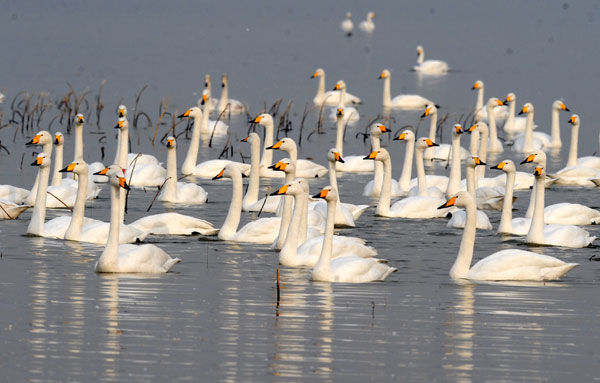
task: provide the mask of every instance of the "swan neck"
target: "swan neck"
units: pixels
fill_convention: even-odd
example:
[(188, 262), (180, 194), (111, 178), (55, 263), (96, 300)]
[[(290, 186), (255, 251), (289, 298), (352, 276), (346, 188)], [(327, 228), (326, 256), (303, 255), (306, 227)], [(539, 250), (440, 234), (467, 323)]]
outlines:
[(532, 243), (544, 243), (544, 213), (545, 173), (540, 176), (536, 176), (535, 183), (535, 199), (533, 215), (531, 225), (527, 237), (527, 242)]
[(301, 220), (300, 227), (298, 231), (298, 243), (302, 244), (306, 241), (307, 237), (308, 225), (308, 195), (303, 192), (299, 202), (294, 203), (302, 204), (297, 206), (299, 207), (301, 214)]
[(119, 152), (119, 156), (117, 164), (122, 168), (125, 169), (128, 167), (129, 141), (128, 133), (128, 129), (125, 127), (120, 130), (119, 141), (120, 139)]
[(78, 185), (75, 203), (72, 214), (72, 217), (68, 228), (65, 234), (65, 239), (70, 240), (79, 240), (83, 223), (85, 211), (85, 205), (87, 197), (87, 191), (89, 179), (87, 172), (83, 174), (78, 175)]
[(466, 171), (467, 191), (473, 196), (471, 197), (476, 198), (475, 173), (474, 175), (475, 171), (474, 167), (467, 165), (466, 167)]
[(485, 146), (486, 143), (491, 151), (495, 152), (499, 151), (498, 144), (496, 121), (496, 115), (495, 110), (497, 109), (489, 104), (487, 105), (489, 133), (488, 134), (489, 140), (483, 141), (483, 135), (486, 133), (482, 133), (482, 142)]
[[(379, 161), (375, 161), (373, 183), (373, 188), (372, 188), (374, 196), (380, 195), (382, 186), (383, 178), (383, 164)], [(376, 151), (380, 149), (380, 136), (372, 134), (370, 138), (371, 142), (372, 151)]]
[(391, 104), (391, 93), (390, 84), (391, 80), (390, 77), (386, 77), (385, 79), (384, 77), (383, 96), (383, 106), (388, 108)]
[(499, 233), (510, 233), (513, 231), (512, 220), (512, 212), (514, 184), (516, 175), (515, 171), (511, 171), (506, 173), (506, 177), (505, 192), (503, 202), (501, 218), (498, 230)]
[(425, 173), (423, 155), (423, 150), (418, 148), (417, 147), (415, 154), (415, 158), (417, 170), (418, 192), (418, 196), (428, 196), (428, 188)]
[(506, 122), (507, 126), (509, 126), (514, 132), (515, 116), (515, 101), (514, 99), (510, 101), (509, 102), (509, 113), (508, 118)]
[[(318, 84), (317, 97), (320, 98), (324, 98), (325, 90), (325, 74), (324, 74), (318, 77)], [(325, 100), (321, 101), (324, 102)]]
[(253, 140), (251, 143), (251, 168), (249, 182), (247, 190), (243, 200), (243, 206), (249, 206), (254, 203), (258, 201), (259, 188), (260, 182), (260, 142)]
[(457, 257), (450, 271), (450, 276), (455, 279), (462, 278), (466, 278), (468, 274), (473, 255), (475, 239), (477, 218), (477, 210), (475, 201), (471, 199), (468, 202), (465, 207), (466, 213), (466, 221)]
[(342, 156), (343, 157), (344, 132), (345, 128), (343, 118), (338, 118), (336, 123), (337, 127), (336, 136), (336, 148)]
[(475, 117), (478, 122), (481, 118), (482, 111), (484, 98), (484, 86), (481, 86), (477, 91), (477, 97), (475, 109)]
[(376, 210), (376, 214), (382, 216), (389, 216), (390, 211), (391, 195), (391, 189), (392, 169), (391, 160), (388, 158), (383, 161), (383, 178), (382, 189), (380, 195), (379, 201)]
[[(486, 162), (487, 160), (488, 145), (489, 139), (489, 130), (483, 129), (480, 135), (479, 150), (479, 154), (478, 156), (482, 162)], [(485, 175), (486, 166), (481, 166), (476, 169), (477, 178), (483, 178)], [(491, 142), (490, 145), (494, 145)], [(495, 127), (495, 122), (494, 125)]]
[(327, 215), (325, 233), (323, 242), (323, 246), (321, 251), (319, 259), (313, 270), (313, 274), (325, 275), (329, 275), (330, 269), (332, 249), (334, 229), (334, 225), (336, 208), (336, 201), (327, 201)]
[(260, 163), (261, 167), (268, 168), (272, 163), (273, 155), (273, 151), (265, 148), (273, 146), (274, 136), (274, 130), (273, 121), (269, 119), (263, 125), (265, 130), (263, 151), (262, 156)]
[(434, 141), (434, 143), (436, 138), (437, 122), (437, 113), (433, 113), (431, 117), (430, 122), (429, 136), (430, 140)]
[(38, 174), (38, 182), (34, 208), (27, 231), (28, 233), (43, 236), (44, 234), (44, 224), (46, 212), (47, 191), (50, 172), (50, 166), (46, 167), (40, 167)]
[(200, 140), (201, 119), (195, 115), (192, 130), (192, 135), (190, 143), (186, 157), (182, 166), (181, 170), (184, 175), (192, 174), (196, 166), (199, 148)]
[(54, 186), (58, 186), (61, 184), (62, 178), (62, 173), (58, 172), (61, 170), (63, 166), (63, 145), (57, 145), (56, 150), (54, 161), (54, 168), (52, 180), (51, 185)]
[(76, 125), (75, 132), (75, 139), (74, 158), (74, 162), (80, 161), (83, 160), (83, 150), (84, 146), (83, 141), (83, 125)]
[(218, 113), (221, 113), (226, 107), (229, 102), (228, 93), (228, 86), (227, 82), (225, 82), (223, 87), (222, 87), (219, 105), (218, 108)]
[(111, 265), (116, 266), (118, 261), (119, 234), (121, 222), (120, 217), (120, 192), (119, 187), (111, 184), (110, 190), (111, 194), (111, 215), (109, 227), (109, 232), (107, 242), (104, 250), (98, 262), (106, 267), (106, 265)]
[(524, 142), (523, 148), (523, 152), (527, 153), (533, 151), (533, 127), (534, 113), (532, 112), (528, 112), (526, 118), (526, 126)]
[(471, 132), (470, 137), (470, 148), (471, 156), (477, 156), (479, 152), (479, 142), (480, 134), (478, 130), (475, 130)]
[(576, 124), (572, 126), (571, 137), (571, 141), (567, 166), (576, 166), (577, 164), (578, 152), (578, 136), (579, 126), (580, 125)]
[(455, 134), (452, 139), (452, 153), (451, 162), (448, 185), (446, 191), (446, 197), (450, 198), (456, 194), (460, 190), (461, 169), (460, 146), (460, 141), (461, 135)]
[[(399, 185), (403, 193), (408, 193), (410, 186), (410, 182), (412, 175), (413, 158), (414, 154), (415, 144), (414, 139), (411, 139), (406, 142), (406, 147), (403, 166), (400, 178), (399, 179)], [(391, 178), (391, 171), (390, 176)]]
[(335, 190), (339, 192), (337, 182), (336, 162), (331, 160), (328, 161), (329, 174), (329, 178), (330, 184)]
[(283, 245), (281, 248), (281, 257), (297, 257), (298, 237), (298, 231), (300, 227), (302, 219), (302, 211), (304, 203), (301, 201), (303, 193), (300, 194), (296, 194), (293, 196), (294, 204), (293, 214), (292, 215), (291, 220), (287, 228), (286, 227), (287, 231)]
[(164, 185), (164, 195), (165, 200), (170, 201), (177, 201), (177, 163), (176, 148), (169, 148), (167, 151), (167, 178)]
[(203, 135), (209, 135), (213, 132), (212, 131), (209, 127), (209, 118), (208, 109), (207, 107), (208, 103), (205, 103), (205, 107), (203, 109), (200, 128), (201, 129), (199, 129), (201, 137)]
[(562, 146), (562, 143), (560, 135), (560, 131), (559, 110), (554, 108), (552, 110), (551, 134), (552, 144), (553, 148), (558, 148)]
[(242, 203), (242, 196), (243, 190), (241, 173), (238, 172), (232, 176), (232, 198), (226, 218), (219, 232), (218, 238), (226, 240), (232, 239), (236, 233), (240, 222)]

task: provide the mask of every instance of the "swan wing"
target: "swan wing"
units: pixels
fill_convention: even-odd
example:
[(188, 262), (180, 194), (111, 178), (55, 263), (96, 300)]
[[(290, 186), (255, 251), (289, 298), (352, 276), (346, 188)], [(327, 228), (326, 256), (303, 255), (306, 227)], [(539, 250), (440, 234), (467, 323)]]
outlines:
[(204, 235), (213, 235), (217, 233), (219, 229), (215, 229), (210, 222), (197, 218), (177, 213), (162, 213), (141, 218), (128, 225), (143, 232), (160, 235), (191, 235), (197, 233)]

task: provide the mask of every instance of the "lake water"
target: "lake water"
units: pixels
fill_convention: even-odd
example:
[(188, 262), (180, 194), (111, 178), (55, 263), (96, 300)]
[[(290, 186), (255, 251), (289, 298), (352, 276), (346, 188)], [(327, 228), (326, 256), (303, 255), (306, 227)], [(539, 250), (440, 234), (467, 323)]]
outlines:
[[(357, 228), (340, 230), (340, 234), (362, 237), (398, 270), (384, 282), (355, 285), (310, 282), (308, 270), (281, 267), (281, 300), (277, 306), (276, 278), (277, 254), (265, 246), (227, 243), (200, 237), (151, 237), (147, 240), (182, 260), (169, 274), (156, 276), (98, 275), (92, 269), (103, 247), (25, 236), (30, 211), (17, 220), (0, 222), (0, 375), (3, 381), (57, 382), (62, 381), (217, 381), (221, 382), (310, 381), (435, 381), (600, 381), (597, 324), (600, 315), (598, 289), (600, 263), (588, 260), (598, 254), (597, 248), (573, 249), (525, 246), (520, 238), (503, 238), (492, 232), (478, 231), (474, 260), (506, 247), (527, 249), (581, 264), (558, 283), (474, 283), (452, 280), (447, 274), (457, 254), (461, 231), (446, 228), (446, 220), (406, 220), (375, 217), (372, 207), (358, 221)], [(478, 78), (486, 83), (486, 98), (516, 92), (518, 108), (528, 101), (535, 105), (538, 130), (550, 133), (550, 103), (561, 98), (581, 119), (579, 156), (598, 151), (597, 98), (597, 46), (599, 6), (596, 2), (535, 1), (498, 3), (426, 1), (407, 4), (393, 1), (361, 2), (112, 2), (93, 4), (70, 2), (8, 2), (0, 5), (4, 55), (0, 62), (3, 126), (11, 116), (11, 101), (20, 91), (49, 92), (54, 100), (68, 93), (70, 83), (78, 94), (90, 90), (85, 159), (99, 161), (102, 147), (111, 160), (117, 147), (113, 130), (116, 105), (124, 102), (132, 111), (137, 93), (147, 84), (138, 106), (152, 118), (153, 126), (147, 129), (143, 123), (132, 134), (132, 149), (167, 159), (164, 145), (158, 141), (171, 125), (160, 126), (155, 146), (151, 142), (162, 98), (177, 115), (197, 102), (207, 72), (213, 76), (213, 95), (218, 98), (220, 73), (230, 74), (230, 97), (246, 101), (252, 116), (282, 98), (281, 114), (292, 99), (290, 137), (298, 139), (305, 103), (312, 103), (317, 84), (308, 77), (320, 66), (327, 72), (327, 88), (344, 78), (350, 91), (363, 99), (360, 122), (346, 132), (345, 154), (368, 154), (369, 148), (358, 135), (381, 111), (381, 83), (376, 80), (384, 67), (392, 70), (392, 93), (419, 93), (441, 104), (440, 115), (449, 114), (442, 141), (449, 142), (449, 127), (472, 111), (476, 95), (469, 89)], [(30, 188), (36, 171), (28, 165), (36, 148), (24, 147), (37, 128), (22, 133), (13, 125), (0, 129), (0, 141), (11, 153), (0, 150), (0, 182)], [(218, 226), (223, 222), (230, 198), (231, 182), (197, 180), (209, 193), (209, 204), (184, 208), (155, 203), (150, 212), (177, 211), (206, 219)], [(304, 124), (300, 154), (325, 165), (325, 152), (336, 143), (333, 123), (325, 122), (322, 135), (315, 133), (318, 112), (312, 111)], [(445, 59), (454, 71), (443, 77), (420, 78), (409, 70), (416, 60), (416, 45), (423, 44), (428, 58)], [(546, 191), (546, 205), (566, 200), (598, 208), (598, 189), (553, 188)], [(356, 30), (350, 39), (342, 34), (338, 26), (346, 11), (353, 11), (355, 27), (370, 9), (376, 12), (376, 33), (368, 37)], [(345, 202), (376, 204), (360, 195), (369, 174), (344, 174), (338, 182)], [(132, 190), (126, 222), (145, 216), (156, 190)], [(564, 167), (570, 140), (569, 113), (561, 114), (563, 150), (549, 158), (549, 172)], [(239, 143), (249, 129), (243, 117), (231, 120), (233, 156), (249, 155), (247, 144)], [(87, 204), (86, 216), (108, 221), (109, 195), (105, 184), (99, 198)], [(394, 133), (405, 125), (418, 126), (422, 135), (429, 120), (419, 123), (420, 112), (397, 113), (389, 123)], [(382, 141), (392, 154), (395, 177), (399, 175), (405, 146), (388, 138)], [(62, 131), (55, 106), (42, 117), (39, 128)], [(218, 139), (211, 148), (201, 148), (199, 161), (217, 157), (226, 143)], [(98, 127), (94, 102), (102, 80), (107, 80), (101, 96), (105, 107)], [(524, 156), (507, 148), (504, 154), (487, 159), (491, 165), (504, 158), (521, 161)], [(528, 192), (517, 192), (516, 216), (523, 216), (528, 200)], [(183, 134), (178, 140), (180, 165), (188, 144)], [(65, 160), (72, 157), (73, 136), (66, 135)], [(310, 180), (313, 193), (328, 182), (324, 179)], [(487, 212), (496, 229), (500, 213)], [(443, 163), (427, 169), (442, 175)], [(244, 213), (243, 224), (257, 216)], [(596, 225), (585, 229), (600, 236)], [(52, 210), (49, 218), (66, 213)]]

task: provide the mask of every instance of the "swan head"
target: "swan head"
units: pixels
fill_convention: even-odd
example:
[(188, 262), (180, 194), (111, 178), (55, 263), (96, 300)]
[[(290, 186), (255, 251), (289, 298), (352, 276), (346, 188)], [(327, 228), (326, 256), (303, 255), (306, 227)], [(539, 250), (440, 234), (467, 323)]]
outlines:
[(62, 146), (64, 143), (64, 137), (62, 133), (60, 132), (56, 132), (54, 136), (54, 145), (57, 146)]
[(423, 47), (420, 45), (418, 45), (416, 49), (417, 49), (417, 55), (419, 56), (423, 55), (424, 51)]
[(415, 136), (413, 132), (411, 130), (407, 129), (406, 129), (398, 136), (393, 139), (394, 140), (410, 142), (415, 140)]
[(334, 87), (333, 90), (339, 90), (346, 89), (346, 84), (343, 80), (339, 80)]
[(369, 13), (368, 11), (367, 18), (368, 20), (372, 20), (375, 16), (375, 13), (371, 11)]
[(441, 209), (448, 208), (453, 206), (460, 207), (465, 207), (470, 206), (475, 204), (475, 201), (472, 195), (467, 191), (459, 191), (456, 195), (450, 198), (447, 202), (437, 208)]
[(300, 183), (300, 179), (296, 180), (295, 180), (288, 184), (284, 185), (274, 192), (270, 194), (271, 196), (280, 195), (300, 195), (306, 193), (307, 193), (304, 186)]
[(440, 146), (427, 137), (421, 137), (416, 140), (416, 146), (417, 150), (422, 150), (436, 146)]
[(210, 74), (205, 74), (204, 79), (205, 79), (205, 83), (204, 85), (206, 89), (210, 90), (211, 88), (211, 78)]
[(105, 173), (98, 175), (104, 175), (108, 177), (111, 185), (127, 190), (131, 190), (125, 179), (124, 174), (124, 169), (123, 169), (116, 165), (112, 165), (99, 172), (95, 173), (96, 174), (103, 172)]
[(221, 86), (222, 88), (226, 88), (228, 85), (228, 75), (226, 74), (222, 74), (221, 79)]
[(453, 135), (457, 136), (462, 134), (464, 133), (463, 130), (462, 125), (457, 123), (458, 124), (454, 124), (453, 129), (454, 127), (453, 134)]
[(122, 131), (127, 130), (129, 126), (126, 117), (120, 117), (118, 120), (117, 124), (114, 128)]
[(166, 142), (166, 147), (169, 149), (175, 149), (177, 145), (176, 142), (176, 140), (174, 136), (168, 136)]
[(127, 109), (125, 105), (119, 105), (117, 109), (117, 114), (119, 118), (128, 116), (127, 115)]
[(318, 198), (323, 199), (327, 201), (337, 201), (338, 199), (338, 194), (336, 190), (331, 186), (330, 185), (325, 187), (320, 191), (320, 192), (313, 196), (313, 198)]
[(516, 98), (515, 94), (511, 92), (512, 93), (508, 93), (505, 99), (504, 104), (509, 104), (507, 103), (513, 102), (517, 99)]
[(579, 115), (575, 114), (574, 114), (569, 118), (568, 123), (574, 126), (580, 126), (580, 120)]
[(543, 151), (539, 150), (536, 151), (530, 154), (522, 161), (521, 160), (521, 164), (530, 163), (534, 163), (543, 166), (547, 165), (546, 164), (546, 155)]
[(570, 109), (566, 106), (564, 102), (560, 100), (553, 101), (552, 108), (556, 110), (570, 112)]
[(87, 175), (88, 173), (88, 166), (86, 162), (82, 161), (77, 161), (79, 162), (73, 162), (68, 165), (64, 168), (58, 171), (62, 173), (67, 172), (72, 173), (80, 175)]
[(289, 158), (285, 158), (268, 167), (270, 169), (277, 171), (282, 171), (287, 174), (295, 173), (295, 165), (293, 164)]
[(471, 133), (476, 130), (480, 132), (487, 132), (488, 130), (488, 126), (485, 122), (481, 121), (473, 125), (468, 129), (467, 130), (468, 133)]
[(272, 127), (273, 123), (273, 118), (270, 114), (266, 113), (263, 113), (252, 119), (249, 120), (249, 123), (253, 123), (258, 124), (264, 126), (271, 125)]
[(427, 104), (423, 113), (421, 116), (422, 119), (431, 115), (437, 114), (437, 105), (431, 104)]
[(344, 108), (342, 107), (338, 107), (336, 111), (336, 117), (338, 121), (343, 120), (344, 112)]
[(351, 12), (347, 12), (346, 14), (346, 18), (350, 20), (351, 20), (352, 16)]
[(345, 163), (340, 152), (335, 148), (331, 148), (328, 152), (328, 160), (335, 163), (336, 162)]
[(80, 113), (78, 114), (77, 114), (75, 118), (75, 122), (76, 126), (82, 126), (84, 124), (85, 120), (84, 115)]
[(487, 105), (489, 107), (495, 108), (496, 107), (505, 105), (503, 104), (505, 103), (501, 100), (495, 97), (493, 97), (488, 100)]
[(325, 74), (323, 69), (321, 68), (317, 68), (311, 77), (312, 79), (320, 77), (323, 77)]
[(467, 160), (466, 166), (471, 168), (475, 168), (476, 166), (487, 165), (486, 163), (482, 161), (479, 157), (475, 156), (472, 157)]
[(516, 171), (516, 167), (513, 161), (509, 160), (504, 160), (494, 166), (490, 167), (492, 169), (496, 169), (504, 171), (506, 173), (515, 173)]
[(109, 172), (111, 174), (117, 173), (115, 174), (119, 174), (120, 171), (120, 175), (124, 177), (126, 170), (115, 164), (113, 164), (97, 172), (93, 173), (93, 175), (100, 175), (109, 176)]
[(266, 149), (277, 150), (282, 150), (288, 152), (288, 153), (294, 150), (296, 150), (296, 145), (294, 140), (288, 137), (282, 139), (273, 145), (266, 148)]
[(378, 79), (383, 79), (390, 78), (391, 74), (389, 70), (388, 69), (384, 69), (380, 75)]
[(524, 105), (521, 110), (518, 114), (520, 115), (525, 114), (532, 113), (534, 112), (534, 108), (532, 104), (528, 102), (529, 103), (524, 104)]
[(51, 144), (53, 141), (52, 135), (47, 131), (40, 131), (36, 133), (36, 134), (32, 139), (25, 144), (28, 145), (42, 145)]
[(39, 166), (40, 168), (44, 168), (49, 167), (51, 162), (50, 158), (51, 157), (44, 152), (42, 152), (37, 155), (35, 160), (31, 163), (31, 166)]
[(365, 160), (372, 160), (379, 161), (383, 162), (390, 159), (390, 157), (389, 153), (386, 149), (382, 148), (378, 149), (380, 150), (374, 151), (373, 151), (368, 155), (363, 158)]
[(379, 137), (381, 134), (391, 132), (391, 130), (384, 125), (380, 123), (376, 123), (371, 125), (370, 132), (371, 135)]
[(251, 144), (255, 142), (261, 143), (260, 142), (260, 138), (257, 133), (253, 132), (251, 132), (248, 136), (241, 140), (241, 142), (247, 142)]
[(202, 118), (202, 109), (199, 107), (193, 107), (186, 110), (186, 111), (178, 116), (178, 118), (190, 117), (195, 118)]
[(229, 163), (215, 176), (211, 179), (213, 180), (220, 179), (225, 177), (233, 179), (234, 177), (237, 178), (237, 177), (242, 178), (242, 173), (238, 166), (237, 165), (233, 163)]
[(480, 89), (484, 89), (484, 85), (483, 81), (479, 80), (477, 80), (474, 84), (471, 89), (474, 90)]
[(200, 101), (200, 105), (204, 105), (208, 103), (210, 99), (210, 94), (207, 88), (202, 91), (202, 95)]

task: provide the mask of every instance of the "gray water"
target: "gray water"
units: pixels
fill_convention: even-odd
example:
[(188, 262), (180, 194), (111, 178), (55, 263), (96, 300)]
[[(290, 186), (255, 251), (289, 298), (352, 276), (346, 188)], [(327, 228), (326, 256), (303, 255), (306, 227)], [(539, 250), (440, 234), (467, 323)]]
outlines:
[[(528, 249), (582, 264), (556, 283), (475, 283), (453, 280), (447, 275), (457, 253), (461, 230), (445, 228), (446, 220), (406, 220), (375, 217), (373, 207), (360, 218), (356, 228), (340, 230), (340, 234), (362, 237), (398, 270), (384, 282), (355, 285), (310, 282), (308, 270), (281, 267), (281, 301), (276, 305), (277, 255), (266, 246), (228, 243), (200, 237), (150, 237), (148, 241), (183, 260), (164, 276), (98, 275), (92, 269), (102, 247), (25, 236), (30, 211), (17, 220), (0, 222), (0, 375), (3, 381), (246, 381), (423, 381), (598, 381), (599, 264), (588, 259), (598, 254), (597, 248), (573, 249), (525, 246), (519, 237), (502, 238), (493, 232), (478, 231), (474, 261), (502, 248)], [(308, 78), (318, 66), (326, 69), (327, 87), (344, 78), (351, 92), (363, 98), (360, 122), (346, 132), (345, 154), (367, 154), (370, 149), (357, 134), (380, 113), (382, 84), (375, 80), (383, 68), (392, 69), (392, 93), (419, 93), (441, 104), (440, 115), (449, 114), (442, 142), (448, 142), (450, 125), (472, 111), (476, 96), (469, 89), (477, 78), (486, 82), (486, 98), (516, 92), (518, 108), (528, 100), (535, 105), (538, 130), (549, 132), (551, 102), (561, 98), (581, 119), (579, 156), (598, 151), (597, 122), (598, 3), (594, 2), (533, 1), (500, 3), (425, 1), (411, 3), (386, 1), (370, 4), (362, 2), (105, 2), (94, 4), (37, 1), (0, 3), (0, 33), (4, 38), (0, 90), (8, 97), (0, 107), (4, 124), (10, 119), (10, 102), (19, 91), (48, 91), (54, 100), (68, 92), (68, 81), (78, 93), (88, 89), (92, 104), (101, 81), (106, 80), (102, 96), (105, 107), (98, 127), (93, 107), (87, 111), (86, 161), (99, 161), (103, 145), (107, 164), (115, 152), (114, 110), (120, 102), (132, 109), (136, 94), (147, 84), (139, 105), (156, 123), (160, 99), (170, 100), (169, 111), (178, 114), (196, 103), (207, 72), (213, 76), (213, 95), (218, 98), (220, 73), (230, 74), (230, 97), (246, 101), (253, 116), (282, 97), (281, 113), (293, 99), (290, 137), (298, 139), (304, 105), (312, 102), (317, 83)], [(0, 129), (0, 141), (11, 153), (0, 150), (0, 182), (30, 188), (36, 172), (29, 164), (35, 149), (23, 146), (36, 129), (15, 135), (16, 125)], [(230, 182), (197, 180), (209, 192), (209, 204), (185, 208), (155, 203), (150, 212), (177, 211), (222, 224), (230, 200)], [(324, 134), (314, 133), (318, 111), (313, 111), (305, 122), (300, 156), (325, 164), (325, 151), (335, 143), (333, 123), (324, 123)], [(423, 44), (428, 58), (447, 60), (454, 71), (444, 77), (420, 78), (409, 70), (416, 58), (415, 45)], [(546, 204), (569, 200), (598, 208), (598, 189), (552, 188), (546, 191)], [(357, 31), (347, 39), (338, 28), (346, 10), (353, 11), (355, 27), (369, 9), (376, 11), (376, 31), (370, 38)], [(375, 204), (360, 194), (370, 175), (346, 174), (339, 178), (342, 198), (347, 202)], [(132, 150), (167, 158), (163, 143), (150, 144), (154, 129), (141, 127), (132, 133)], [(126, 222), (145, 216), (156, 190), (132, 190)], [(561, 114), (563, 150), (549, 157), (549, 172), (564, 167), (569, 143), (568, 114)], [(240, 141), (249, 129), (243, 117), (230, 121), (235, 158), (250, 152)], [(86, 216), (108, 221), (109, 198), (106, 184), (98, 199), (87, 204)], [(420, 112), (397, 113), (389, 123), (395, 132), (405, 125), (428, 127), (428, 120), (419, 123)], [(393, 157), (395, 177), (399, 174), (405, 146), (388, 138), (383, 141)], [(217, 140), (211, 148), (202, 148), (199, 161), (218, 156), (225, 142)], [(524, 156), (505, 147), (505, 153), (487, 161), (492, 165), (505, 158), (521, 161)], [(524, 215), (528, 192), (518, 192), (515, 216)], [(180, 165), (188, 145), (184, 134), (178, 139)], [(71, 158), (73, 137), (66, 135), (65, 160)], [(45, 130), (57, 112), (55, 107), (39, 124)], [(427, 171), (444, 174), (444, 164), (434, 164)], [(328, 181), (310, 180), (313, 193)], [(499, 212), (488, 212), (495, 228), (499, 223)], [(170, 126), (170, 117), (157, 136), (160, 140)], [(55, 121), (51, 131), (67, 129)], [(67, 213), (53, 209), (48, 218)], [(594, 235), (600, 234), (595, 226), (586, 228)], [(243, 214), (243, 223), (257, 215)]]

